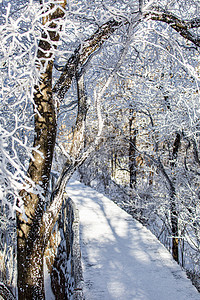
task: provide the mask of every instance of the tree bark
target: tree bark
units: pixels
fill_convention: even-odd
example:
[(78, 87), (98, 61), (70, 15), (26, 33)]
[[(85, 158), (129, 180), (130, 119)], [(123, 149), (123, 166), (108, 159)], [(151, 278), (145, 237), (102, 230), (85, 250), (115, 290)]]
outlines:
[(177, 210), (176, 199), (175, 188), (173, 187), (171, 187), (170, 196), (170, 207), (171, 221), (172, 239), (172, 255), (175, 261), (179, 263), (179, 240), (178, 235), (179, 237), (178, 222), (178, 214)]
[(136, 115), (132, 108), (130, 108), (129, 111), (129, 163), (130, 181), (130, 188), (132, 189), (136, 187), (137, 180), (136, 177), (136, 167), (137, 169), (136, 160), (136, 136), (137, 132), (135, 127), (135, 123)]
[(84, 80), (84, 75), (82, 74), (79, 78), (78, 74), (76, 77), (77, 89), (78, 105), (78, 109), (75, 128), (73, 132), (72, 144), (70, 150), (70, 156), (74, 158), (77, 158), (80, 152), (84, 148), (85, 144), (85, 136), (86, 118), (89, 107), (86, 94)]
[[(171, 186), (170, 195), (170, 209), (171, 217), (172, 237), (172, 255), (175, 261), (177, 261), (179, 264), (179, 242), (178, 235), (179, 237), (178, 220), (178, 214), (176, 202), (176, 193), (174, 185), (174, 182)], [(173, 169), (175, 167), (179, 149), (181, 144), (181, 137), (179, 133), (176, 133), (175, 141), (174, 141), (173, 145), (172, 154), (171, 163), (170, 163), (173, 174), (174, 173)], [(175, 179), (176, 178), (172, 178), (173, 183)]]
[(78, 46), (71, 57), (68, 60), (59, 79), (57, 81), (53, 89), (53, 91), (58, 99), (63, 99), (65, 94), (68, 90), (70, 88), (72, 79), (76, 73), (79, 77), (81, 75), (92, 56), (98, 51), (106, 40), (110, 37), (112, 33), (122, 25), (122, 21), (110, 20), (98, 28), (98, 30), (88, 39), (81, 45)]
[(190, 31), (190, 29), (199, 28), (200, 26), (200, 18), (195, 18), (191, 20), (183, 20), (177, 16), (170, 12), (158, 6), (157, 6), (152, 5), (149, 9), (149, 10), (144, 12), (143, 17), (162, 22), (168, 24), (185, 39), (190, 41), (198, 47), (200, 47), (200, 38), (198, 34), (194, 34), (194, 33)]
[[(64, 0), (57, 9), (42, 20), (44, 27), (48, 22), (48, 26), (42, 33), (42, 38), (39, 43), (37, 56), (38, 62), (38, 68), (45, 68), (45, 70), (41, 75), (39, 84), (35, 86), (34, 100), (35, 116), (35, 131), (34, 146), (39, 151), (33, 151), (28, 170), (28, 174), (33, 184), (32, 188), (36, 190), (32, 192), (21, 191), (20, 195), (23, 199), (24, 203), (24, 211), (25, 215), (18, 212), (17, 215), (17, 256), (18, 278), (18, 296), (19, 300), (34, 299), (44, 299), (43, 260), (43, 256), (45, 248), (44, 239), (45, 232), (39, 230), (42, 216), (45, 209), (45, 198), (50, 175), (56, 136), (56, 114), (54, 102), (52, 94), (52, 80), (53, 58), (53, 51), (56, 47), (56, 43), (59, 39), (59, 28), (55, 21), (56, 19), (64, 17), (64, 13), (61, 7), (64, 8), (67, 2)], [(52, 5), (50, 9), (54, 7)], [(50, 38), (51, 42), (48, 41)]]

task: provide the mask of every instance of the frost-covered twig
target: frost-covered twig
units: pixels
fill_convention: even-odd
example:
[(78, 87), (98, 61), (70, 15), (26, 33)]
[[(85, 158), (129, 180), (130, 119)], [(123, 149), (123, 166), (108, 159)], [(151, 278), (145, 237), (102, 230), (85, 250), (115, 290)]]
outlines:
[(12, 292), (11, 291), (4, 283), (0, 282), (0, 295), (3, 299), (4, 300), (15, 300), (15, 298)]

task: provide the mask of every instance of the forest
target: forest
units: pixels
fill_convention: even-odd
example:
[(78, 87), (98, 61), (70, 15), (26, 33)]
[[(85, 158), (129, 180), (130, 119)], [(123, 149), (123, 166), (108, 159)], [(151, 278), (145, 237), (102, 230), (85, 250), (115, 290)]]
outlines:
[(56, 225), (62, 212), (66, 184), (75, 172), (81, 182), (103, 193), (152, 231), (171, 253), (175, 261), (184, 269), (196, 288), (200, 291), (200, 109), (200, 0), (14, 0), (0, 0), (0, 203), (0, 282), (19, 299), (45, 299), (44, 282), (44, 257), (50, 243)]

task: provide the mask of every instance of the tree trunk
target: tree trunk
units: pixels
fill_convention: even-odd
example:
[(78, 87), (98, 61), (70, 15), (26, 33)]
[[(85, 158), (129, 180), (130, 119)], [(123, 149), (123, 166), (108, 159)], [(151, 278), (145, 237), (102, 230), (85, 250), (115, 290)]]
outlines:
[(176, 189), (172, 188), (170, 198), (170, 207), (171, 221), (172, 239), (172, 255), (175, 261), (179, 263), (179, 241), (178, 237), (179, 233), (178, 226), (178, 216), (176, 204), (176, 199), (175, 190)]
[(56, 119), (52, 95), (51, 89), (52, 83), (52, 63), (49, 63), (47, 67), (47, 72), (42, 74), (40, 87), (37, 85), (34, 100), (38, 110), (35, 116), (35, 131), (36, 133), (34, 143), (35, 147), (39, 146), (39, 150), (41, 154), (35, 151), (33, 153), (33, 158), (30, 162), (28, 172), (29, 176), (37, 186), (41, 188), (41, 193), (27, 193), (23, 191), (21, 192), (24, 202), (24, 207), (27, 220), (24, 219), (22, 214), (17, 213), (17, 226), (18, 240), (17, 247), (18, 255), (17, 259), (18, 265), (18, 291), (19, 299), (44, 299), (43, 274), (43, 257), (44, 249), (41, 241), (41, 246), (38, 245), (37, 251), (33, 252), (34, 245), (37, 235), (39, 224), (45, 208), (45, 198), (49, 180), (56, 135)]
[[(175, 261), (177, 261), (179, 264), (179, 242), (178, 235), (179, 237), (178, 222), (178, 213), (176, 205), (176, 194), (175, 190), (174, 183), (171, 185), (170, 200), (170, 206), (172, 234), (172, 255)], [(171, 161), (170, 165), (171, 165), (172, 172), (174, 173), (174, 170), (173, 170), (176, 164), (176, 160), (178, 155), (178, 151), (180, 147), (181, 143), (181, 137), (179, 133), (176, 133), (176, 137), (174, 142), (173, 145)], [(172, 178), (173, 183), (175, 179), (176, 178)]]
[(80, 77), (76, 74), (77, 91), (78, 103), (78, 109), (75, 128), (73, 133), (72, 144), (70, 150), (70, 156), (74, 158), (77, 158), (80, 152), (84, 148), (85, 144), (85, 135), (86, 117), (88, 110), (89, 106), (88, 105), (84, 82), (84, 76), (83, 73)]
[(137, 169), (136, 160), (136, 136), (137, 132), (135, 128), (135, 123), (136, 115), (132, 108), (130, 108), (129, 113), (129, 163), (130, 181), (130, 188), (132, 189), (136, 187), (137, 180), (136, 177), (136, 167)]
[[(28, 174), (32, 182), (32, 186), (33, 192), (21, 191), (20, 195), (23, 199), (24, 203), (24, 214), (17, 212), (17, 256), (18, 278), (18, 300), (35, 299), (45, 299), (44, 291), (43, 268), (43, 257), (45, 248), (44, 237), (45, 232), (40, 232), (41, 221), (45, 208), (45, 198), (50, 176), (52, 162), (56, 136), (56, 116), (55, 107), (52, 94), (52, 85), (53, 51), (56, 47), (56, 42), (59, 40), (58, 25), (53, 21), (64, 16), (64, 12), (59, 8), (52, 13), (42, 19), (44, 27), (47, 22), (49, 30), (42, 32), (42, 39), (39, 43), (39, 49), (37, 54), (38, 62), (38, 68), (46, 66), (45, 70), (41, 75), (39, 84), (35, 86), (34, 100), (35, 116), (35, 131), (34, 146), (38, 151), (34, 150), (32, 154), (32, 158), (29, 163)], [(65, 7), (66, 1), (62, 1), (61, 7)], [(51, 43), (48, 40), (50, 37)]]
[(169, 178), (169, 177), (164, 167), (159, 158), (159, 167), (162, 173), (166, 179), (168, 183), (169, 187), (170, 206), (170, 218), (171, 224), (172, 242), (172, 255), (174, 259), (178, 262), (179, 261), (178, 250), (179, 252), (178, 245), (178, 233), (179, 235), (178, 226), (178, 214), (176, 204), (176, 193), (174, 184), (174, 180)]

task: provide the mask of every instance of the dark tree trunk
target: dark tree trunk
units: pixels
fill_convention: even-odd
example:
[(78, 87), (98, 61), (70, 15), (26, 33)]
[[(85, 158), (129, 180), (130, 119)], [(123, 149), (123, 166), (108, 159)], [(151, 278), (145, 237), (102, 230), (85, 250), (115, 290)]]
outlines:
[[(174, 184), (175, 178), (172, 178), (172, 180), (173, 184), (171, 185), (170, 198), (170, 206), (171, 220), (172, 240), (172, 255), (175, 261), (177, 261), (179, 264), (179, 240), (178, 235), (179, 237), (178, 222), (178, 214), (176, 200), (176, 194)], [(174, 169), (176, 165), (177, 155), (178, 157), (178, 151), (180, 147), (181, 143), (181, 137), (179, 133), (176, 133), (176, 135), (175, 140), (173, 144), (171, 161), (170, 163), (172, 171), (174, 174)]]
[(137, 167), (136, 162), (136, 137), (137, 131), (135, 127), (135, 121), (136, 117), (135, 113), (132, 108), (130, 108), (129, 113), (129, 163), (130, 181), (130, 187), (131, 189), (136, 187), (137, 180), (136, 175), (137, 177), (136, 171)]
[(170, 198), (170, 206), (171, 222), (172, 240), (172, 255), (175, 261), (177, 261), (179, 264), (179, 241), (178, 234), (179, 236), (178, 223), (178, 214), (176, 204), (176, 199), (175, 190), (172, 186)]

